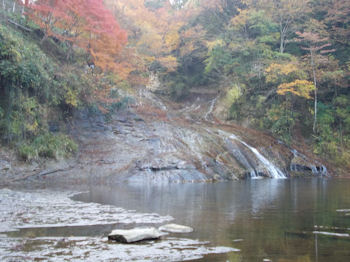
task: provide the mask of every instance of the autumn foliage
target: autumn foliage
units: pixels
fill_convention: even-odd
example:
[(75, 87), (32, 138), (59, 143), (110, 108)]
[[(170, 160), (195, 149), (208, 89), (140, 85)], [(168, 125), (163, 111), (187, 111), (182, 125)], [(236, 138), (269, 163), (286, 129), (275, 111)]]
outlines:
[(126, 31), (122, 30), (113, 15), (104, 5), (102, 0), (39, 0), (29, 4), (28, 14), (29, 18), (35, 22), (44, 32), (44, 36), (42, 41), (44, 41), (49, 37), (53, 37), (65, 42), (69, 43), (71, 47), (76, 46), (83, 48), (90, 54), (95, 65), (104, 70), (119, 71), (121, 67), (118, 60), (118, 56), (121, 52), (127, 41), (127, 36)]

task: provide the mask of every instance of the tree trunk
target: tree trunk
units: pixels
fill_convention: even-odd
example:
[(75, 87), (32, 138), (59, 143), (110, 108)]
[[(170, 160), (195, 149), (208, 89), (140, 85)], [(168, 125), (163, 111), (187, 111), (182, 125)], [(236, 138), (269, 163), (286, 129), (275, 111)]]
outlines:
[(16, 2), (14, 0), (13, 5), (12, 12), (15, 13), (16, 9)]
[(281, 21), (280, 24), (280, 53), (283, 54), (284, 50), (284, 44), (285, 36), (284, 29)]
[(316, 71), (314, 57), (314, 52), (313, 54), (312, 49), (310, 49), (311, 60), (311, 64), (313, 73), (313, 78), (315, 90), (314, 91), (314, 117), (313, 128), (313, 132), (316, 133), (317, 117), (317, 84)]
[(281, 33), (280, 46), (280, 53), (283, 54), (284, 52), (284, 35), (283, 37)]
[(73, 53), (73, 44), (72, 43), (68, 43), (69, 47), (67, 52), (66, 59), (68, 62), (71, 58)]
[(6, 10), (6, 7), (5, 0), (3, 0), (2, 3), (3, 9)]
[(48, 34), (45, 32), (44, 36), (40, 41), (40, 45), (42, 45), (47, 39), (48, 38)]
[(11, 124), (12, 105), (13, 101), (13, 89), (9, 86), (11, 85), (5, 85), (5, 97), (7, 97), (7, 102), (5, 114), (5, 127), (7, 145), (8, 143), (9, 145), (12, 139), (10, 132)]

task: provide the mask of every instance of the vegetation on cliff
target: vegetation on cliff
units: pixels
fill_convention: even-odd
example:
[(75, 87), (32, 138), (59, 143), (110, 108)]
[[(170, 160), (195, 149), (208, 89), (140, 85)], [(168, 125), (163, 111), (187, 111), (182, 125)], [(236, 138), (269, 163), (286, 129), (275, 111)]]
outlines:
[(350, 34), (350, 6), (347, 1), (341, 0), (302, 1), (298, 0), (261, 0), (257, 1), (243, 0), (226, 0), (198, 1), (181, 1), (182, 18), (187, 22), (177, 30), (178, 41), (171, 53), (178, 63), (175, 71), (163, 73), (159, 71), (165, 84), (170, 86), (171, 93), (176, 100), (186, 99), (193, 88), (204, 90), (213, 89), (218, 91), (220, 98), (217, 104), (226, 108), (226, 114), (222, 117), (239, 123), (248, 123), (251, 127), (269, 131), (288, 144), (296, 143), (310, 147), (314, 153), (327, 159), (339, 166), (348, 167), (350, 160), (350, 115), (349, 70), (350, 48), (348, 39)]
[[(95, 111), (108, 112), (119, 106), (120, 103), (116, 87), (125, 85), (122, 78), (111, 72), (119, 66), (116, 62), (113, 66), (108, 59), (109, 49), (100, 42), (95, 45), (101, 45), (99, 50), (82, 45), (87, 41), (81, 34), (75, 39), (68, 37), (64, 39), (59, 37), (59, 34), (49, 34), (37, 20), (33, 18), (35, 14), (47, 21), (43, 17), (51, 12), (20, 5), (17, 1), (4, 1), (1, 12), (0, 37), (0, 136), (3, 143), (14, 148), (23, 160), (34, 160), (40, 157), (55, 158), (60, 158), (68, 156), (77, 151), (77, 144), (66, 135), (67, 127), (74, 112), (77, 108), (88, 108), (91, 112)], [(126, 40), (126, 34), (124, 31), (113, 39), (113, 43), (106, 41), (114, 46), (113, 52), (117, 53), (122, 49), (118, 45), (124, 45)], [(106, 37), (103, 31), (99, 33), (106, 38), (112, 33), (107, 30)], [(84, 28), (83, 36), (92, 28)], [(46, 1), (38, 1), (34, 4), (38, 6)], [(97, 27), (91, 25), (96, 35)], [(67, 32), (63, 33), (61, 27), (60, 33), (66, 36)], [(51, 31), (59, 30), (52, 26)], [(116, 38), (121, 42), (116, 44)], [(114, 25), (113, 30), (119, 29)], [(58, 25), (62, 26), (62, 20)]]
[[(247, 123), (252, 127), (270, 132), (285, 142), (304, 144), (312, 148), (315, 154), (329, 159), (339, 166), (348, 166), (350, 162), (350, 98), (349, 87), (350, 49), (348, 40), (350, 35), (350, 4), (344, 0), (257, 0), (128, 0), (54, 1), (40, 0), (35, 2), (6, 0), (2, 4), (1, 15), (0, 43), (1, 69), (0, 131), (3, 142), (16, 146), (26, 160), (41, 155), (56, 155), (41, 152), (37, 147), (41, 137), (54, 135), (64, 125), (56, 124), (66, 120), (76, 108), (87, 107), (107, 113), (120, 105), (117, 89), (123, 86), (144, 86), (149, 73), (158, 75), (172, 98), (181, 101), (191, 96), (191, 90), (213, 90), (220, 95), (216, 103), (227, 112), (220, 117), (240, 123)], [(75, 146), (57, 146), (64, 151), (75, 151)]]

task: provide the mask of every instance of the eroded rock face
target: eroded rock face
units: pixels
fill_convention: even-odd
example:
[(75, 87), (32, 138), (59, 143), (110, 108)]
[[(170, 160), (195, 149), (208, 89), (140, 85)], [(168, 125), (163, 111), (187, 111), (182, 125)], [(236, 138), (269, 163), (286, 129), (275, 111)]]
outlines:
[(57, 176), (46, 176), (47, 183), (66, 184), (70, 181), (86, 184), (93, 183), (107, 183), (111, 184), (120, 182), (135, 183), (178, 183), (223, 181), (250, 178), (282, 178), (297, 174), (302, 170), (312, 175), (324, 175), (326, 169), (304, 157), (297, 156), (289, 147), (269, 136), (260, 132), (239, 126), (219, 124), (205, 120), (196, 120), (195, 116), (185, 115), (186, 110), (171, 110), (154, 98), (150, 97), (149, 93), (141, 94), (147, 98), (152, 105), (157, 105), (156, 110), (138, 110), (131, 108), (116, 112), (107, 123), (102, 116), (90, 117), (87, 112), (78, 112), (71, 127), (70, 134), (78, 141), (80, 150), (72, 169), (61, 172)]
[(0, 171), (2, 172), (7, 171), (11, 169), (11, 165), (10, 162), (9, 162), (5, 160), (0, 160)]
[(326, 176), (328, 175), (326, 167), (317, 161), (310, 161), (307, 157), (295, 150), (292, 150), (293, 154), (293, 158), (291, 159), (290, 170), (296, 175), (321, 175)]

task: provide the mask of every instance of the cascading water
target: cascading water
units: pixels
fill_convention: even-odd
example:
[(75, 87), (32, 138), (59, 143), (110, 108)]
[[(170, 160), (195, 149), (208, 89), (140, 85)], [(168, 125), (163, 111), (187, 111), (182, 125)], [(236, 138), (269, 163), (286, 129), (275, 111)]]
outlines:
[(216, 97), (216, 98), (212, 100), (208, 111), (206, 113), (204, 117), (204, 120), (208, 121), (208, 119), (209, 115), (213, 112), (215, 104), (219, 96)]
[[(308, 166), (311, 170), (312, 174), (315, 175), (327, 176), (329, 175), (326, 167), (318, 162), (317, 161), (313, 163), (307, 157), (296, 150), (292, 148), (291, 152), (293, 153), (294, 157), (297, 157), (301, 159), (306, 162), (305, 166)], [(296, 172), (300, 171), (300, 167), (296, 164), (295, 163), (291, 163), (290, 170)]]
[(244, 154), (239, 148), (234, 146), (229, 138), (228, 138), (224, 141), (226, 142), (226, 146), (231, 152), (238, 161), (248, 170), (251, 179), (258, 179), (262, 178), (254, 168), (252, 164), (250, 163), (248, 159)]
[[(286, 178), (286, 176), (280, 169), (275, 166), (267, 159), (255, 148), (249, 145), (245, 142), (240, 139), (236, 136), (231, 134), (229, 138), (238, 141), (249, 149), (259, 160), (268, 171), (271, 177), (274, 178), (281, 179)], [(256, 171), (254, 169), (254, 175), (251, 177), (258, 177), (258, 175)]]

